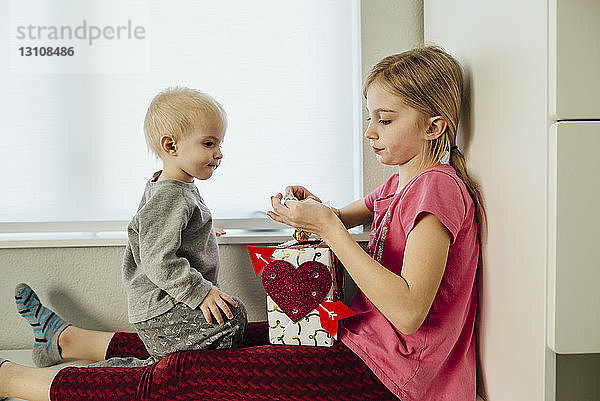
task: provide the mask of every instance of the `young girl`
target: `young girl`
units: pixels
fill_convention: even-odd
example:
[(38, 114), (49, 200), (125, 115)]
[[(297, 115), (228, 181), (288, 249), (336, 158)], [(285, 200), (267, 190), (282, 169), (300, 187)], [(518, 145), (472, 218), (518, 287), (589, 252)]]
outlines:
[[(341, 321), (340, 340), (365, 362), (383, 383), (402, 400), (475, 400), (475, 346), (474, 327), (477, 304), (475, 278), (479, 252), (478, 223), (483, 215), (479, 192), (467, 173), (465, 160), (455, 143), (461, 105), (462, 76), (459, 64), (439, 48), (427, 47), (386, 58), (376, 65), (366, 80), (364, 91), (370, 116), (365, 136), (381, 164), (398, 165), (398, 172), (366, 197), (340, 210), (330, 209), (320, 204), (318, 198), (302, 187), (290, 187), (285, 190), (305, 202), (286, 202), (284, 206), (279, 203), (280, 194), (275, 197), (271, 217), (278, 221), (318, 234), (326, 241), (358, 285), (360, 290), (351, 307), (358, 315)], [(372, 220), (373, 224), (368, 255), (352, 240), (346, 229)], [(441, 163), (448, 156), (449, 164)]]
[[(475, 359), (474, 326), (477, 299), (475, 281), (479, 245), (477, 219), (482, 213), (479, 194), (467, 174), (464, 158), (454, 143), (460, 111), (462, 80), (460, 66), (452, 57), (436, 47), (425, 47), (388, 57), (375, 66), (365, 84), (365, 93), (371, 119), (366, 134), (380, 163), (398, 165), (398, 173), (366, 197), (338, 210), (323, 205), (316, 196), (301, 186), (288, 187), (285, 193), (292, 193), (301, 200), (281, 204), (282, 194), (272, 197), (273, 211), (268, 213), (273, 219), (321, 235), (340, 259), (360, 289), (352, 306), (357, 315), (344, 321), (340, 330), (341, 342), (330, 348), (267, 345), (266, 324), (249, 324), (241, 349), (193, 351), (173, 354), (153, 365), (141, 368), (66, 368), (58, 372), (42, 369), (31, 369), (8, 362), (0, 366), (0, 395), (37, 399), (68, 400), (184, 399), (287, 400), (390, 400), (399, 398), (404, 401), (475, 400)], [(63, 354), (80, 358), (140, 354), (140, 341), (133, 335), (118, 333), (109, 338), (79, 329), (68, 337), (62, 336)], [(351, 239), (346, 228), (367, 223), (373, 221), (369, 254)], [(84, 353), (84, 344), (96, 353)], [(449, 165), (439, 162), (449, 155)]]

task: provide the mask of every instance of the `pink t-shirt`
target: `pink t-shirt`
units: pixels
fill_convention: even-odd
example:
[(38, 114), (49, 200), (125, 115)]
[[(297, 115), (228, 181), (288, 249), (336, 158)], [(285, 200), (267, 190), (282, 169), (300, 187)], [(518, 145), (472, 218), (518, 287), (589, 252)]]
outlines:
[[(474, 328), (477, 305), (477, 296), (475, 279), (479, 250), (474, 204), (464, 184), (449, 165), (439, 164), (415, 176), (400, 192), (401, 202), (393, 202), (398, 185), (398, 174), (394, 175), (365, 198), (365, 204), (374, 214), (372, 229), (380, 237), (385, 214), (390, 204), (394, 203), (381, 263), (395, 274), (401, 274), (404, 253), (407, 237), (421, 213), (430, 213), (436, 216), (452, 235), (446, 268), (438, 291), (431, 308), (422, 326), (414, 334), (406, 335), (397, 330), (359, 290), (351, 307), (357, 315), (341, 321), (339, 333), (341, 341), (363, 360), (380, 380), (403, 401), (472, 401), (476, 399), (476, 361)], [(374, 249), (373, 237), (368, 249)]]

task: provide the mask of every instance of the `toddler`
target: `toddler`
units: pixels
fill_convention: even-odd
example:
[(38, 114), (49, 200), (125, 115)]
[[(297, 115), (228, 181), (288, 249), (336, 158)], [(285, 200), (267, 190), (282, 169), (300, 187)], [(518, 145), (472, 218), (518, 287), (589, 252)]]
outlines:
[[(247, 321), (245, 308), (240, 300), (225, 293), (218, 288), (219, 253), (210, 211), (204, 202), (194, 182), (194, 178), (204, 180), (209, 179), (222, 160), (221, 146), (227, 126), (226, 114), (221, 105), (207, 94), (189, 88), (170, 88), (158, 94), (151, 103), (145, 117), (144, 128), (147, 145), (162, 161), (163, 169), (155, 173), (147, 183), (136, 214), (128, 225), (128, 240), (124, 256), (122, 276), (127, 295), (129, 319), (151, 356), (145, 360), (130, 358), (115, 358), (95, 363), (89, 366), (144, 366), (155, 362), (168, 354), (185, 350), (237, 348), (241, 342)], [(28, 312), (43, 308), (34, 292), (24, 283), (17, 287), (17, 308), (36, 330), (42, 321), (33, 314)], [(33, 352), (37, 366), (48, 366), (61, 361), (60, 351), (38, 346)], [(57, 316), (58, 322), (51, 324), (61, 331), (69, 325)]]

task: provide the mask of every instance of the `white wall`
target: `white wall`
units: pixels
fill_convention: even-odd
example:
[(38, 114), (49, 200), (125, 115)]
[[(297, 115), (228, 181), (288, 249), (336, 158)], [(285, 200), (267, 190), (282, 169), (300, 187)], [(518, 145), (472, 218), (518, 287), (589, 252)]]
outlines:
[[(91, 247), (87, 248), (44, 248), (0, 249), (0, 270), (2, 277), (0, 284), (0, 349), (16, 349), (31, 348), (33, 339), (31, 329), (24, 319), (17, 314), (14, 302), (14, 286), (20, 282), (26, 282), (34, 288), (43, 301), (52, 306), (59, 315), (76, 325), (90, 329), (113, 331), (133, 331), (127, 320), (127, 304), (121, 280), (121, 265), (124, 247)], [(266, 320), (265, 304), (266, 300), (260, 281), (254, 275), (244, 246), (230, 245), (221, 247), (220, 252), (222, 264), (220, 279), (223, 290), (241, 298), (248, 307), (249, 319), (253, 321)]]
[[(421, 44), (423, 40), (423, 0), (362, 0), (361, 14), (362, 20), (362, 31), (361, 35), (363, 80), (373, 65), (386, 56), (404, 51)], [(394, 167), (380, 165), (374, 156), (368, 141), (363, 141), (363, 181), (364, 193), (367, 194), (387, 180), (391, 174), (398, 172)], [(367, 117), (366, 104), (363, 100), (363, 113), (365, 122)]]
[(546, 78), (547, 64), (547, 4), (545, 0), (517, 0), (495, 1), (457, 0), (450, 3), (440, 0), (424, 0), (424, 35), (426, 43), (433, 42), (442, 46), (461, 61), (470, 77), (471, 103), (468, 108), (460, 145), (467, 155), (474, 176), (481, 179), (488, 215), (489, 233), (484, 245), (483, 262), (479, 284), (482, 297), (479, 316), (480, 394), (488, 401), (527, 401), (553, 399), (553, 355), (547, 352), (545, 337), (546, 199), (547, 134)]
[[(123, 247), (91, 247), (87, 248), (50, 248), (0, 249), (0, 319), (0, 349), (30, 348), (32, 343), (31, 330), (24, 320), (19, 317), (14, 306), (14, 286), (22, 281), (30, 284), (44, 300), (65, 318), (83, 327), (102, 330), (132, 330), (127, 322), (125, 293), (122, 288), (120, 275)], [(361, 6), (362, 26), (363, 72), (384, 56), (402, 51), (422, 43), (423, 32), (422, 17), (422, 0), (363, 0)], [(222, 263), (220, 281), (223, 289), (243, 299), (247, 305), (251, 321), (266, 320), (264, 290), (252, 271), (245, 246), (239, 245), (224, 245), (219, 249)], [(379, 166), (369, 147), (364, 145), (364, 189), (366, 194), (385, 180), (393, 171)]]

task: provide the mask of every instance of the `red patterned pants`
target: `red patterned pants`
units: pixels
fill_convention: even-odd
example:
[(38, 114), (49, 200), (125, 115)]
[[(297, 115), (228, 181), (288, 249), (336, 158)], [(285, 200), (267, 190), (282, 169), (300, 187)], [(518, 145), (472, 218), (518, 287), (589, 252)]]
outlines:
[[(340, 342), (331, 348), (319, 347), (268, 345), (266, 323), (249, 323), (240, 349), (222, 350), (185, 351), (169, 355), (153, 365), (137, 368), (87, 368), (67, 367), (59, 371), (51, 386), (51, 401), (106, 400), (117, 401), (150, 400), (233, 400), (237, 401), (254, 400), (382, 400), (398, 400), (395, 396), (375, 377), (362, 361)], [(121, 356), (132, 356), (145, 359), (149, 356), (137, 334), (117, 333), (110, 343), (106, 357)]]

